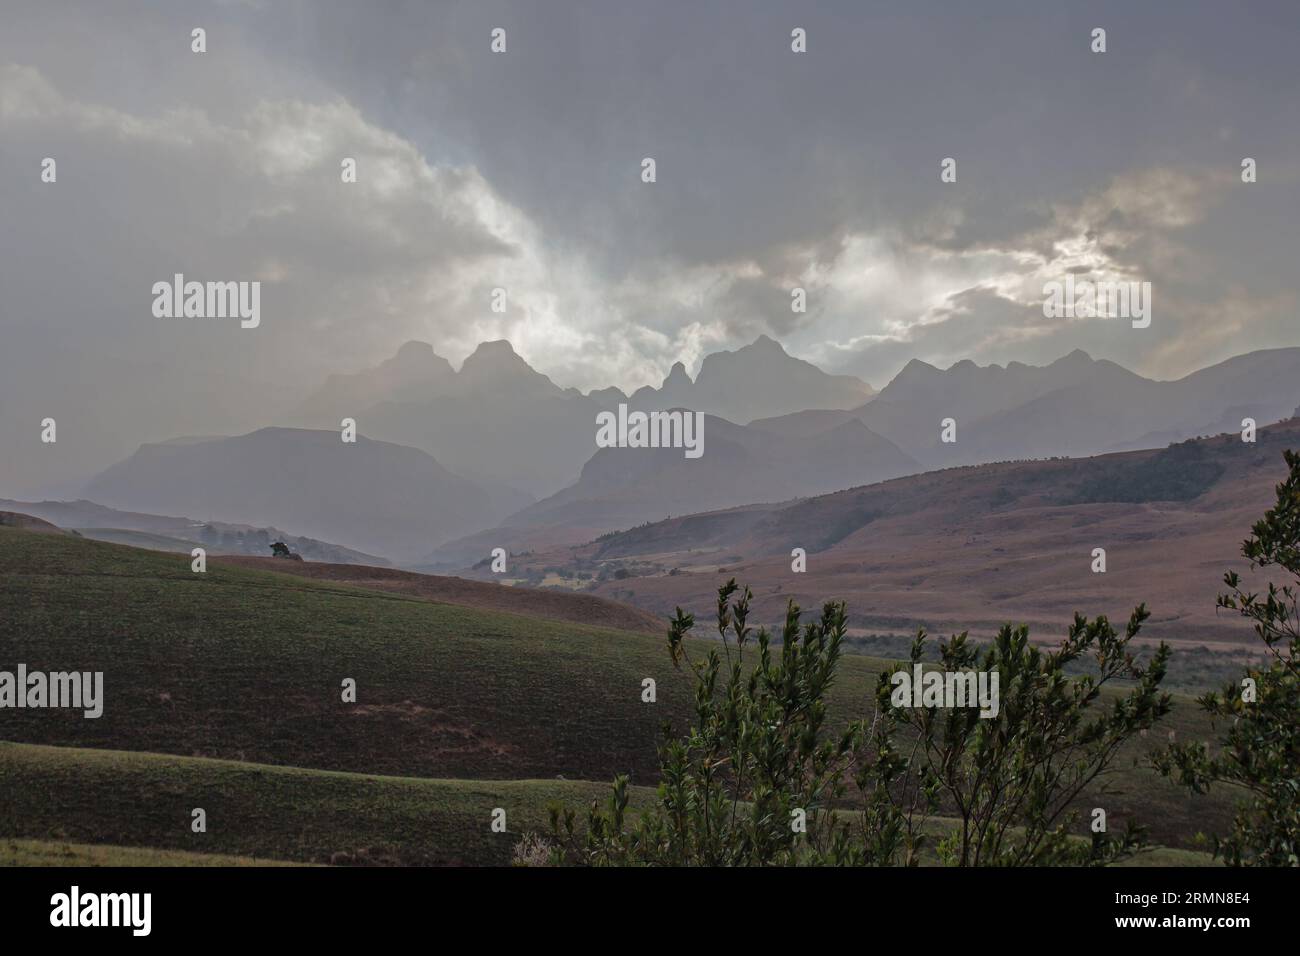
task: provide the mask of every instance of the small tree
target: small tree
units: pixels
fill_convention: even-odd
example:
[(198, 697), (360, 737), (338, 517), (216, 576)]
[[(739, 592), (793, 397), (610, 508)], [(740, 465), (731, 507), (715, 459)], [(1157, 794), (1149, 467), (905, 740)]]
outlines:
[[(877, 705), (890, 723), (886, 731), (892, 738), (914, 740), (907, 766), (914, 790), (931, 795), (930, 808), (955, 816), (959, 825), (943, 846), (945, 861), (961, 866), (1104, 865), (1133, 854), (1143, 846), (1143, 831), (1130, 821), (1117, 841), (1096, 829), (1087, 843), (1079, 841), (1077, 799), (1108, 772), (1122, 745), (1168, 713), (1171, 696), (1158, 690), (1166, 672), (1169, 649), (1163, 642), (1146, 668), (1137, 664), (1128, 647), (1150, 613), (1141, 605), (1133, 611), (1122, 637), (1103, 615), (1090, 621), (1077, 613), (1065, 641), (1054, 651), (1042, 651), (1029, 642), (1028, 628), (1004, 625), (989, 649), (972, 647), (965, 632), (940, 645), (940, 670), (947, 674), (964, 673), (998, 675), (997, 714), (981, 717), (978, 707), (890, 707), (892, 673), (916, 668), (922, 662), (925, 633), (919, 633), (911, 648), (910, 661), (882, 674), (877, 688)], [(1097, 672), (1074, 678), (1065, 676), (1066, 667), (1091, 655)], [(1103, 688), (1120, 678), (1137, 684), (1123, 697), (1103, 698)]]
[(1300, 617), (1297, 613), (1297, 598), (1300, 594), (1300, 454), (1287, 450), (1288, 478), (1276, 487), (1277, 502), (1252, 529), (1253, 533), (1241, 548), (1252, 569), (1275, 566), (1297, 581), (1280, 586), (1270, 581), (1264, 595), (1243, 588), (1239, 575), (1229, 570), (1223, 579), (1229, 591), (1218, 596), (1217, 607), (1234, 611), (1251, 622), (1268, 655), (1266, 667), (1249, 668), (1240, 682), (1200, 698), (1201, 706), (1217, 721), (1230, 721), (1216, 755), (1202, 742), (1170, 747), (1156, 759), (1157, 768), (1201, 794), (1216, 782), (1237, 785), (1249, 793), (1249, 800), (1238, 808), (1232, 831), (1225, 837), (1215, 837), (1215, 853), (1231, 865), (1300, 866)]
[(282, 541), (277, 541), (270, 545), (273, 557), (287, 558), (291, 556), (291, 552), (288, 546)]
[[(820, 621), (801, 625), (798, 606), (789, 603), (779, 653), (774, 654), (766, 628), (753, 635), (747, 622), (751, 592), (730, 581), (718, 591), (717, 628), (727, 663), (714, 647), (703, 660), (692, 660), (685, 640), (694, 626), (694, 616), (678, 610), (669, 630), (669, 649), (674, 665), (687, 664), (696, 676), (696, 722), (686, 737), (674, 740), (666, 727), (657, 804), (630, 826), (627, 816), (628, 778), (618, 776), (606, 809), (591, 805), (585, 842), (575, 834), (575, 812), (552, 807), (552, 828), (562, 842), (561, 857), (586, 864), (735, 865), (889, 862), (897, 846), (896, 839), (852, 842), (848, 817), (838, 820), (832, 809), (845, 792), (845, 779), (862, 732), (856, 724), (834, 739), (825, 732), (825, 695), (834, 680), (845, 629), (844, 605), (826, 604)], [(756, 643), (758, 660), (746, 668), (745, 648)]]

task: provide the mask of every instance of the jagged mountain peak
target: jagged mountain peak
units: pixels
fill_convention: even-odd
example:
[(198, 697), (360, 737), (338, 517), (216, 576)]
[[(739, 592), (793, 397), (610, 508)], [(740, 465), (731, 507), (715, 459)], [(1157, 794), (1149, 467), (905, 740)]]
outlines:
[(1058, 367), (1064, 365), (1078, 365), (1091, 364), (1095, 361), (1089, 353), (1080, 348), (1077, 348), (1051, 363), (1050, 367)]
[(779, 352), (782, 354), (788, 354), (782, 345), (776, 340), (765, 334), (761, 334), (749, 345), (741, 349), (750, 349), (758, 351), (770, 351)]
[(563, 390), (542, 373), (538, 372), (517, 354), (509, 341), (501, 339), (481, 343), (465, 360), (458, 375), (458, 386), (461, 391), (471, 391), (487, 387), (495, 388), (522, 389), (530, 393), (546, 393), (563, 394)]
[(487, 363), (502, 364), (527, 364), (515, 351), (511, 343), (506, 338), (481, 342), (462, 364), (462, 372), (468, 367)]
[(668, 374), (663, 381), (660, 391), (665, 394), (670, 390), (676, 393), (690, 390), (694, 384), (682, 362), (678, 361), (674, 363)]

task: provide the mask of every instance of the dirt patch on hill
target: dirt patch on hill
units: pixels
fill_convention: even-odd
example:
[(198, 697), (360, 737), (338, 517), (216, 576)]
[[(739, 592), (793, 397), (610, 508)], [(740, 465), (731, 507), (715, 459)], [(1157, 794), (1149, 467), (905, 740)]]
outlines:
[(353, 718), (373, 721), (380, 727), (390, 723), (394, 730), (409, 731), (416, 728), (426, 750), (439, 758), (477, 756), (499, 758), (509, 756), (514, 749), (433, 708), (418, 704), (409, 699), (397, 703), (379, 704), (356, 704), (349, 707), (347, 713)]
[(593, 595), (495, 584), (450, 576), (429, 575), (369, 566), (286, 561), (282, 559), (241, 556), (224, 556), (212, 559), (214, 563), (265, 570), (419, 597), (433, 601), (637, 632), (660, 634), (666, 625), (652, 613), (609, 599)]

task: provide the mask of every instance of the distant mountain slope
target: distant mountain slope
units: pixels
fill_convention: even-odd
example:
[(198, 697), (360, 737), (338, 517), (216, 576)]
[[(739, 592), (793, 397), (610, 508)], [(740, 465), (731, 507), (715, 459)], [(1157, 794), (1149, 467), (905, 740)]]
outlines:
[[(169, 361), (164, 353), (153, 359), (122, 350), (106, 349), (77, 336), (53, 336), (45, 347), (32, 340), (19, 349), (6, 320), (0, 348), (0, 496), (15, 498), (67, 498), (79, 494), (87, 476), (131, 453), (142, 442), (161, 436), (189, 435), (196, 431), (238, 434), (280, 419), (295, 395), (291, 377), (272, 381), (244, 377), (226, 362), (193, 363)], [(58, 422), (58, 444), (43, 444), (40, 430), (28, 426), (49, 416)], [(124, 387), (105, 387), (105, 383), (122, 383)], [(50, 372), (57, 369), (57, 388)]]
[(191, 518), (115, 510), (86, 500), (25, 502), (0, 499), (0, 507), (33, 515), (92, 539), (168, 551), (187, 552), (200, 545), (211, 554), (235, 553), (268, 554), (270, 542), (282, 541), (307, 560), (370, 565), (387, 565), (386, 559), (332, 543), (296, 534), (271, 526), (262, 527), (228, 522), (201, 522)]
[(535, 395), (520, 399), (507, 392), (488, 392), (481, 395), (449, 396), (430, 403), (383, 403), (363, 412), (357, 419), (375, 437), (421, 448), (468, 477), (514, 487), (532, 497), (544, 495), (576, 479), (584, 462), (595, 452), (596, 419), (599, 409), (595, 403), (577, 394)]
[(957, 443), (969, 445), (963, 458), (969, 460), (972, 449), (979, 460), (1095, 454), (1146, 442), (1157, 445), (1203, 435), (1240, 430), (1242, 418), (1251, 417), (1261, 426), (1289, 417), (1300, 398), (1300, 348), (1261, 351), (1241, 355), (1174, 381), (1154, 382), (1139, 378), (1111, 363), (1095, 362), (1096, 371), (1083, 381), (1043, 395), (1027, 403), (974, 423)]
[[(1079, 349), (1041, 368), (1018, 363), (980, 367), (967, 359), (943, 371), (918, 360), (910, 361), (876, 397), (851, 412), (807, 411), (756, 421), (754, 425), (781, 435), (809, 434), (842, 424), (849, 416), (857, 419), (930, 469), (1003, 460), (1064, 456), (1081, 457), (1137, 448), (1156, 448), (1192, 437), (1240, 429), (1242, 418), (1252, 417), (1261, 425), (1289, 417), (1300, 401), (1300, 347), (1246, 353), (1173, 381), (1148, 380), (1108, 360), (1094, 360)], [(949, 417), (956, 421), (956, 442), (941, 442), (941, 422)]]
[(856, 410), (811, 409), (781, 416), (756, 419), (750, 423), (750, 427), (785, 437), (798, 437), (821, 433), (850, 421), (861, 421)]
[[(659, 389), (645, 387), (637, 390), (628, 400), (631, 407), (648, 411), (682, 407), (703, 412), (740, 423), (811, 409), (853, 409), (875, 394), (870, 386), (853, 376), (828, 374), (810, 363), (789, 355), (779, 343), (764, 334), (752, 343), (734, 351), (715, 352), (704, 357), (698, 376), (692, 381), (681, 363), (676, 363)], [(598, 394), (608, 402), (608, 390), (604, 390)]]
[(996, 365), (980, 366), (969, 360), (959, 361), (944, 371), (915, 359), (908, 363), (878, 395), (883, 402), (912, 409), (928, 417), (959, 414), (969, 420), (979, 419), (1023, 404), (1043, 394), (1089, 381), (1097, 374), (1099, 367), (1117, 370), (1136, 380), (1140, 377), (1109, 362), (1095, 362), (1082, 350), (1076, 350), (1046, 366), (1039, 367), (1013, 362), (1004, 367)]
[[(1264, 575), (1250, 574), (1240, 554), (1240, 542), (1274, 499), (1274, 486), (1285, 474), (1282, 451), (1300, 447), (1300, 418), (1262, 427), (1252, 445), (1235, 433), (1164, 448), (1078, 459), (1001, 463), (945, 469), (798, 501), (748, 506), (684, 516), (615, 534), (578, 548), (558, 548), (517, 559), (519, 564), (558, 567), (604, 581), (594, 591), (662, 613), (704, 602), (720, 580), (734, 576), (753, 585), (760, 620), (774, 620), (790, 597), (808, 608), (830, 599), (847, 599), (857, 628), (903, 634), (923, 625), (941, 632), (966, 629), (985, 636), (1005, 620), (1025, 621), (1054, 636), (1076, 611), (1122, 619), (1138, 602), (1147, 602), (1154, 615), (1144, 635), (1239, 652), (1253, 643), (1248, 626), (1214, 608), (1224, 569), (1235, 568), (1258, 587)], [(807, 572), (792, 573), (790, 552), (797, 547), (808, 552)], [(1092, 573), (1095, 547), (1107, 551), (1106, 573)]]
[(412, 341), (404, 344), (395, 355), (373, 368), (353, 373), (331, 375), (323, 385), (309, 396), (300, 407), (297, 417), (315, 425), (336, 427), (342, 417), (355, 417), (363, 410), (384, 401), (428, 401), (446, 393), (454, 386), (455, 372), (448, 361), (435, 353), (428, 343)]
[[(335, 472), (338, 461), (366, 461), (371, 455), (320, 457), (350, 448), (336, 441), (339, 417), (355, 417), (363, 436), (414, 453), (370, 473), (330, 474), (301, 470), (276, 457), (243, 456), (226, 482), (241, 491), (231, 498), (199, 477), (179, 479), (175, 464), (208, 454), (218, 440), (188, 438), (142, 448), (152, 464), (124, 483), (117, 465), (90, 486), (118, 496), (111, 501), (160, 512), (184, 503), (189, 513), (236, 521), (274, 523), (407, 564), (453, 566), (477, 550), (490, 530), (493, 546), (530, 549), (693, 512), (821, 494), (927, 470), (994, 461), (1090, 456), (1111, 451), (1160, 446), (1192, 436), (1238, 428), (1247, 416), (1262, 426), (1287, 416), (1300, 402), (1300, 348), (1251, 352), (1171, 382), (1156, 382), (1077, 350), (1042, 368), (1014, 363), (982, 368), (966, 360), (944, 370), (913, 360), (878, 395), (852, 408), (833, 407), (862, 397), (865, 384), (825, 374), (763, 337), (743, 349), (707, 356), (695, 382), (676, 364), (660, 389), (640, 389), (629, 398), (613, 388), (582, 395), (533, 370), (505, 341), (483, 342), (456, 372), (427, 345), (410, 343), (377, 369), (331, 379), (303, 411), (325, 429), (313, 458), (324, 472)], [(710, 415), (704, 459), (686, 460), (675, 450), (595, 448), (597, 415), (625, 403), (635, 409), (660, 410), (666, 401), (687, 409), (727, 406), (749, 425)], [(386, 504), (351, 500), (344, 486), (385, 488)], [(322, 499), (292, 491), (308, 476), (333, 489)], [(269, 466), (278, 498), (251, 476)], [(956, 442), (939, 441), (943, 420), (956, 421)], [(765, 414), (808, 401), (830, 405)], [(556, 528), (556, 535), (537, 539), (538, 528)], [(154, 467), (164, 468), (165, 481), (149, 477)], [(220, 455), (204, 472), (227, 464)]]
[(334, 376), (301, 407), (297, 421), (314, 428), (337, 428), (342, 417), (356, 418), (360, 431), (373, 438), (421, 449), (459, 475), (482, 483), (517, 489), (530, 496), (549, 493), (573, 480), (595, 449), (595, 419), (600, 406), (573, 389), (562, 389), (526, 364), (506, 341), (482, 342), (457, 373), (425, 343), (407, 342), (396, 356), (374, 369), (347, 376)]
[(66, 535), (72, 533), (49, 522), (31, 515), (12, 511), (0, 510), (0, 526), (39, 533)]
[(0, 499), (0, 508), (22, 512), (39, 517), (63, 528), (110, 527), (167, 535), (196, 530), (203, 524), (188, 518), (118, 510), (82, 499), (70, 501), (21, 501)]
[(512, 515), (502, 523), (507, 527), (568, 526), (600, 530), (623, 528), (667, 517), (758, 501), (772, 501), (816, 494), (906, 474), (919, 467), (908, 455), (855, 420), (807, 437), (785, 438), (756, 427), (739, 426), (718, 417), (704, 417), (704, 454), (697, 459), (686, 459), (682, 449), (602, 448), (587, 462), (577, 483)]
[(421, 555), (440, 542), (490, 524), (527, 501), (526, 497), (502, 488), (486, 488), (453, 474), (422, 451), (359, 436), (355, 444), (343, 443), (338, 431), (267, 428), (243, 436), (181, 445), (145, 445), (129, 458), (92, 479), (86, 494), (111, 505), (134, 510), (174, 511), (225, 520), (294, 527), (309, 535), (400, 560)]
[[(1239, 426), (1242, 417), (1253, 417), (1261, 424), (1285, 417), (1300, 403), (1300, 347), (1245, 354), (1171, 382), (1156, 382), (1077, 350), (1041, 368), (1018, 362), (981, 367), (966, 359), (944, 370), (911, 360), (877, 396), (858, 378), (831, 375), (787, 353), (775, 340), (763, 335), (745, 347), (706, 355), (694, 382), (679, 361), (658, 388), (642, 387), (629, 396), (613, 386), (583, 394), (561, 387), (533, 369), (505, 341), (483, 342), (456, 373), (424, 343), (407, 343), (393, 358), (368, 371), (334, 377), (303, 406), (304, 423), (335, 430), (342, 415), (357, 418), (363, 432), (375, 438), (422, 449), (456, 473), (472, 479), (506, 485), (535, 496), (555, 495), (580, 480), (584, 464), (593, 457), (596, 415), (622, 404), (644, 411), (686, 408), (787, 438), (806, 439), (855, 420), (913, 460), (913, 471), (1008, 459), (1090, 455), (1139, 447), (1150, 447)], [(956, 420), (956, 443), (940, 441), (941, 422)], [(774, 475), (765, 484), (780, 491), (783, 480)]]
[(490, 480), (543, 496), (572, 483), (594, 451), (597, 413), (625, 404), (646, 411), (683, 407), (739, 421), (811, 408), (855, 408), (872, 395), (871, 387), (853, 377), (828, 375), (811, 364), (788, 355), (777, 342), (764, 336), (734, 352), (713, 353), (704, 359), (698, 379), (693, 383), (681, 362), (674, 365), (661, 388), (640, 388), (630, 398), (617, 388), (595, 390), (586, 395), (559, 386), (533, 369), (503, 340), (481, 343), (456, 372), (425, 343), (410, 342), (377, 368), (332, 377), (301, 406), (295, 421), (313, 428), (337, 428), (342, 417), (353, 417), (370, 437), (423, 449), (461, 476)]

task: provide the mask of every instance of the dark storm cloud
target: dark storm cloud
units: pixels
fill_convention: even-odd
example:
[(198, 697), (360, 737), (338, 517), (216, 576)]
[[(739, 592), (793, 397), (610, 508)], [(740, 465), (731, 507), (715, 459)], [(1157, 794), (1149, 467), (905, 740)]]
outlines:
[[(1295, 343), (1294, 256), (1300, 188), (1300, 77), (1294, 67), (1298, 15), (1293, 4), (946, 3), (611, 2), (125, 2), (7, 5), (0, 40), (0, 198), (4, 211), (0, 373), (49, 369), (23, 381), (52, 381), (54, 346), (104, 358), (79, 365), (78, 389), (128, 408), (98, 454), (143, 440), (256, 420), (259, 409), (228, 409), (227, 375), (305, 391), (325, 374), (370, 364), (417, 336), (457, 362), (482, 338), (509, 337), (527, 359), (565, 385), (656, 384), (670, 365), (771, 332), (797, 354), (883, 385), (907, 359), (1048, 360), (1079, 346), (1151, 374), (1174, 375), (1245, 350)], [(273, 317), (253, 339), (151, 321), (142, 291), (183, 262), (225, 278), (264, 276)], [(1042, 282), (1067, 271), (1150, 280), (1158, 319), (1140, 339), (1107, 322), (1041, 323)], [(111, 361), (166, 367), (195, 387), (148, 427), (148, 385), (108, 372)], [(43, 404), (29, 389), (5, 404), (0, 441)], [(339, 190), (339, 156), (356, 154), (364, 172), (356, 193)], [(34, 179), (41, 156), (60, 156), (57, 193)], [(504, 316), (486, 309), (486, 293), (499, 284), (511, 293)], [(1259, 160), (1260, 182), (1239, 183), (1241, 157)], [(209, 53), (189, 53), (192, 27), (208, 29)], [(809, 290), (808, 312), (789, 311), (793, 285)], [(491, 28), (507, 29), (508, 53), (489, 52)], [(1089, 32), (1106, 27), (1108, 53), (1089, 52)], [(790, 52), (791, 28), (807, 29), (808, 53)], [(938, 181), (942, 158), (958, 160), (957, 183)], [(659, 181), (643, 185), (639, 162), (654, 156)]]

